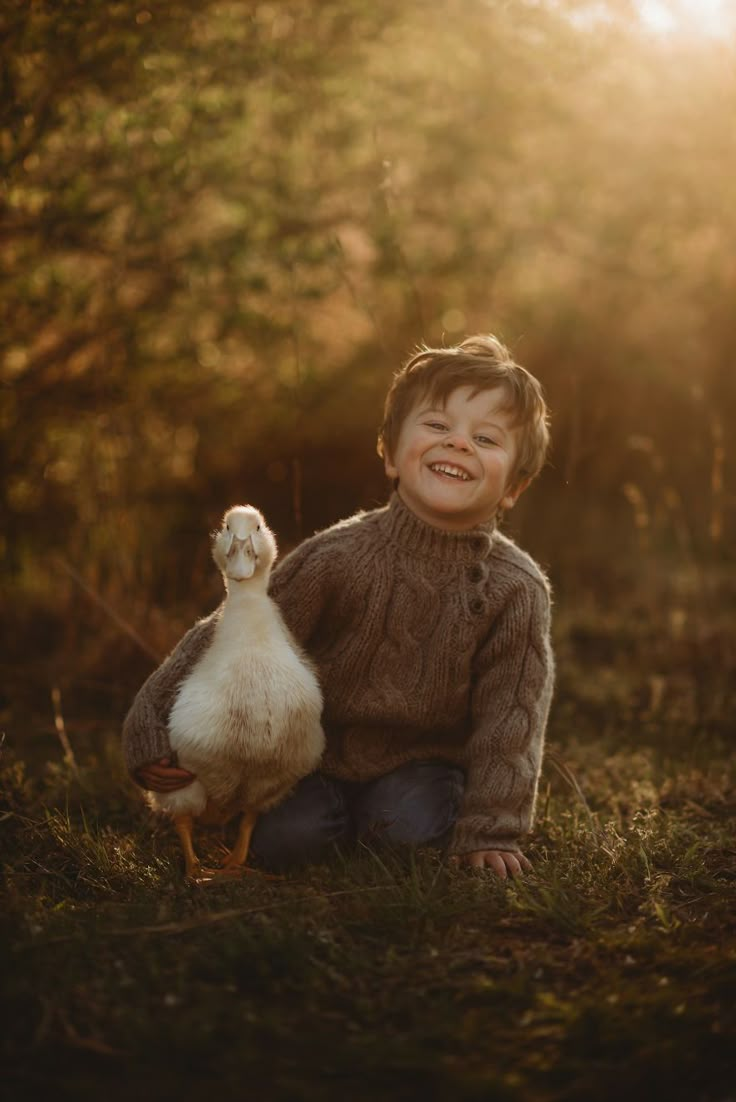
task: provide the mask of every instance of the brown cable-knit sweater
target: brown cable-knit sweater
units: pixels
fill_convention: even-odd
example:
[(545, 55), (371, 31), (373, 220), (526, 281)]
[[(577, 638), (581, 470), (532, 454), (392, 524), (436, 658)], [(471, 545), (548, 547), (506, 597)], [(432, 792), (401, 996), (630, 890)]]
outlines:
[[(320, 769), (336, 778), (360, 781), (376, 778), (411, 760), (442, 759), (466, 770), (465, 796), (449, 852), (461, 853), (488, 848), (518, 850), (518, 838), (531, 828), (554, 673), (549, 630), (550, 588), (534, 561), (490, 524), (459, 533), (439, 531), (418, 519), (394, 493), (388, 507), (356, 515), (302, 542), (274, 571), (270, 587), (293, 634), (317, 664), (325, 702), (323, 720), (328, 744)], [(176, 691), (211, 640), (220, 609), (195, 625), (140, 690), (123, 725), (123, 747), (130, 771), (170, 753), (167, 724)]]

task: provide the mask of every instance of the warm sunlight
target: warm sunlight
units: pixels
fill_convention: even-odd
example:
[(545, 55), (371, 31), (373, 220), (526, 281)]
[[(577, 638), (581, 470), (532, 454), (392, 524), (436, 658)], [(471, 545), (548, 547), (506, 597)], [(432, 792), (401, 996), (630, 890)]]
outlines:
[(0, 989), (0, 1102), (187, 1102), (260, 1102), (565, 1102), (736, 1102), (736, 643), (736, 208), (736, 0), (0, 0)]
[(643, 25), (656, 32), (666, 33), (681, 30), (713, 36), (725, 36), (734, 31), (733, 13), (728, 14), (726, 0), (641, 0), (640, 13)]

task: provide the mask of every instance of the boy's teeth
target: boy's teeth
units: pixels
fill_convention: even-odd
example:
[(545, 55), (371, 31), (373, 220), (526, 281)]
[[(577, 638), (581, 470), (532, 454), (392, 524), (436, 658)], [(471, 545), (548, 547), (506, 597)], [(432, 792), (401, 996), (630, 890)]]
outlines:
[(464, 480), (468, 480), (469, 476), (462, 470), (453, 466), (445, 464), (432, 464), (430, 469)]

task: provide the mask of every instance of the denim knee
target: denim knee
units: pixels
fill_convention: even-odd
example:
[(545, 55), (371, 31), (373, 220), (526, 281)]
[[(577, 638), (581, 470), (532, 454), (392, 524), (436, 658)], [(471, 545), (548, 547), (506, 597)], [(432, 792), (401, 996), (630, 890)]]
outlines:
[(411, 762), (362, 787), (354, 800), (352, 809), (358, 836), (401, 845), (444, 845), (459, 813), (464, 787), (464, 774), (461, 769), (441, 762)]
[(259, 817), (253, 832), (251, 850), (260, 863), (269, 868), (278, 869), (315, 862), (324, 858), (335, 844), (346, 840), (349, 834), (349, 820), (341, 784), (316, 772), (304, 778), (284, 801)]

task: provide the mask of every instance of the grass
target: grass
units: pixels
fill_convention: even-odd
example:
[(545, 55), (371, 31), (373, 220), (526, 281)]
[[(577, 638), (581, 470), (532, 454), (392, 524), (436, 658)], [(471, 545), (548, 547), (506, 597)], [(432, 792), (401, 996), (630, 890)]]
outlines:
[(535, 872), (514, 883), (445, 865), (439, 854), (359, 851), (275, 882), (257, 877), (196, 888), (184, 881), (179, 847), (169, 825), (153, 820), (122, 773), (113, 724), (69, 724), (68, 742), (76, 761), (50, 740), (34, 763), (30, 740), (7, 739), (2, 759), (0, 850), (6, 871), (0, 968), (5, 1004), (1, 1095), (16, 1101), (53, 1091), (54, 1099), (181, 1099), (215, 1091), (219, 1100), (254, 1094), (275, 1101), (334, 1099), (590, 1100), (665, 1098), (670, 1102), (729, 1102), (736, 1088), (736, 835), (736, 771), (726, 716), (733, 703), (733, 656), (723, 643), (704, 696), (702, 666), (688, 651), (664, 645), (655, 621), (570, 619), (558, 619), (561, 678), (541, 784), (536, 827), (527, 849)]

